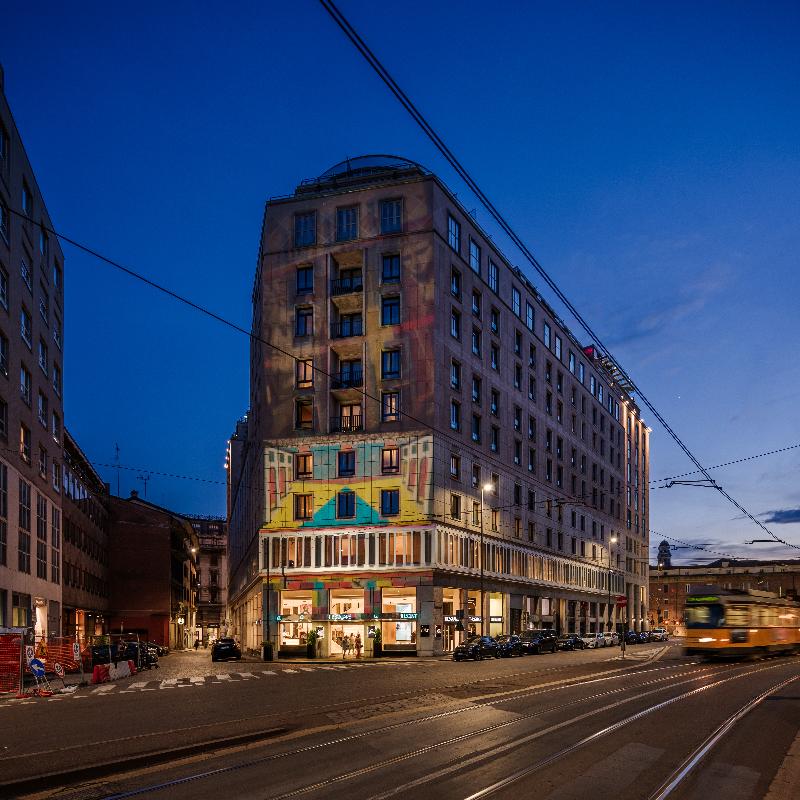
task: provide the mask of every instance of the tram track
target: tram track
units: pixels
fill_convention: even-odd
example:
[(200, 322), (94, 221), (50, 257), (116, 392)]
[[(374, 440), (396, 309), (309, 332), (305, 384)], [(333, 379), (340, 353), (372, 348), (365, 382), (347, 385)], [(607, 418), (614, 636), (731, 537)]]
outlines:
[[(355, 777), (391, 767), (426, 753), (550, 714), (567, 710), (576, 706), (632, 691), (637, 693), (606, 706), (576, 716), (546, 731), (551, 731), (650, 695), (729, 671), (727, 666), (678, 664), (671, 667), (617, 671), (594, 678), (555, 682), (562, 685), (542, 685), (525, 687), (489, 696), (467, 706), (393, 723), (303, 746), (279, 753), (272, 753), (238, 763), (179, 777), (156, 784), (107, 795), (103, 800), (119, 800), (166, 791), (181, 786), (293, 757), (303, 757), (309, 754), (400, 729), (439, 721), (456, 715), (467, 714), (521, 699), (534, 697), (562, 689), (572, 689), (623, 678), (639, 678), (650, 673), (667, 672), (671, 674), (641, 683), (619, 687), (606, 691), (582, 696), (568, 702), (538, 709), (534, 712), (517, 716), (513, 719), (482, 727), (376, 763), (355, 772), (351, 771), (277, 795), (276, 799), (300, 796)], [(659, 684), (656, 688), (641, 693), (640, 689)], [(680, 676), (687, 679), (676, 682)]]

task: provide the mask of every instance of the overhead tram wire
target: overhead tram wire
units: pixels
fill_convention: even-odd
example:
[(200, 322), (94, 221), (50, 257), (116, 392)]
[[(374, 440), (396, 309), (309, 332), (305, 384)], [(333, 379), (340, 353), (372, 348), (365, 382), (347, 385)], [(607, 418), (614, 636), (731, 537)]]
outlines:
[[(331, 0), (319, 0), (323, 7), (400, 103), (412, 117), (507, 235), (584, 330), (626, 380), (669, 435), (697, 468), (709, 481), (714, 481), (706, 469), (651, 402), (638, 387), (601, 339), (547, 272), (500, 212), (410, 99), (342, 13)], [(800, 545), (792, 544), (781, 539), (730, 495), (724, 488), (714, 482), (714, 488), (743, 514), (776, 541), (793, 548), (800, 549)]]

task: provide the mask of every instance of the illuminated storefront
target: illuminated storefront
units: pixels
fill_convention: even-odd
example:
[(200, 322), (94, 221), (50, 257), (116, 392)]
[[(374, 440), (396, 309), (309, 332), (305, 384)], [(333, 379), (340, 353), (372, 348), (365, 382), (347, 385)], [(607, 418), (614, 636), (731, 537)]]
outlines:
[(381, 616), (382, 646), (385, 652), (389, 653), (393, 652), (411, 651), (416, 652), (416, 644), (418, 632), (418, 619), (416, 591), (407, 589), (383, 589), (382, 595)]

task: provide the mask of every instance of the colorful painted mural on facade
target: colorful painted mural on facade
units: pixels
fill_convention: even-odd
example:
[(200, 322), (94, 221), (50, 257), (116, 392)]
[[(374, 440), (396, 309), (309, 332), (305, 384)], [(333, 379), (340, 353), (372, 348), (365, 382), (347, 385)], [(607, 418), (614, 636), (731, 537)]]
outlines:
[(266, 515), (263, 529), (269, 530), (362, 525), (417, 524), (429, 518), (432, 512), (433, 443), (430, 434), (328, 444), (312, 442), (291, 448), (265, 448)]

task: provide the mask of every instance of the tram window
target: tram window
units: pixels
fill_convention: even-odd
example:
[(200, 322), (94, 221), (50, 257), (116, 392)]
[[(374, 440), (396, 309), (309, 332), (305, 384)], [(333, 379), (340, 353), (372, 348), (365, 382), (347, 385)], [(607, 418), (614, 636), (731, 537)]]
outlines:
[(710, 605), (701, 605), (687, 606), (685, 614), (687, 627), (704, 628), (713, 628), (725, 625), (725, 611), (722, 605), (716, 604)]
[[(733, 627), (747, 627), (750, 623), (750, 615), (748, 606), (744, 605), (732, 605), (728, 607), (726, 615), (726, 625)], [(753, 621), (756, 625), (761, 624), (758, 619), (758, 609), (753, 607)]]

